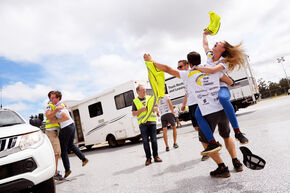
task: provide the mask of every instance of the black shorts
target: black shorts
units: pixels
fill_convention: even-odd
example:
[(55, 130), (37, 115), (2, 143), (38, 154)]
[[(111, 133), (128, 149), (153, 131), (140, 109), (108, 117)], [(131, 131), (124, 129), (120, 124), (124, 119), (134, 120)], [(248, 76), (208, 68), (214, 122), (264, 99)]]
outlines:
[(163, 128), (167, 127), (165, 128), (167, 128), (169, 122), (171, 126), (175, 126), (175, 118), (173, 114), (171, 113), (167, 113), (161, 116), (162, 129)]
[[(212, 131), (212, 133), (214, 133), (216, 126), (217, 124), (218, 126), (219, 135), (224, 138), (228, 138), (230, 136), (230, 132), (229, 121), (224, 111), (225, 110), (222, 110), (205, 116), (204, 117), (208, 123)], [(208, 143), (207, 139), (206, 138), (199, 128), (199, 132), (198, 130), (199, 136), (199, 141), (206, 143)]]

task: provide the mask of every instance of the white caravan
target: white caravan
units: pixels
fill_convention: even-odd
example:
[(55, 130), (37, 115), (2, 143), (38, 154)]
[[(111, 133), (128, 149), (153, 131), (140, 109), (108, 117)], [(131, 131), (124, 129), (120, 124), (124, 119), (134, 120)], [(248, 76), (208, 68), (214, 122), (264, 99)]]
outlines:
[[(251, 104), (256, 103), (256, 100), (260, 97), (257, 84), (252, 72), (252, 70), (247, 58), (245, 67), (239, 68), (241, 69), (236, 69), (227, 74), (235, 80), (235, 84), (230, 87), (231, 96), (231, 100), (236, 112), (240, 108), (246, 108)], [(182, 80), (175, 77), (170, 77), (165, 80), (166, 88), (166, 92), (169, 96), (171, 98), (172, 104), (180, 108), (182, 104), (184, 97), (185, 92), (185, 88)], [(185, 121), (189, 119), (189, 116), (187, 116), (187, 113), (181, 113), (180, 119)]]
[(113, 147), (124, 144), (126, 139), (128, 139), (133, 142), (137, 142), (141, 137), (137, 118), (132, 116), (132, 107), (133, 99), (137, 97), (136, 88), (139, 84), (144, 85), (147, 90), (148, 95), (152, 95), (152, 90), (148, 81), (143, 80), (132, 80), (105, 91), (87, 99), (80, 101), (65, 101), (71, 112), (74, 119), (77, 131), (77, 141), (80, 146), (83, 145), (90, 149), (93, 145), (103, 143), (107, 141), (110, 147)]

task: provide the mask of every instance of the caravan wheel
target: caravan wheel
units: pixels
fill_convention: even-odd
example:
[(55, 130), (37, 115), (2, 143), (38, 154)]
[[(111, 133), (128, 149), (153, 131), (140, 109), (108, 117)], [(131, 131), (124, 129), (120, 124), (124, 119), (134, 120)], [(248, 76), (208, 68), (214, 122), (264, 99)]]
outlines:
[(92, 145), (87, 145), (85, 146), (87, 150), (92, 150), (90, 149), (94, 146)]
[(118, 145), (124, 145), (126, 141), (127, 140), (123, 139), (121, 140), (117, 140)]
[(107, 138), (108, 143), (110, 147), (114, 147), (118, 146), (118, 145), (117, 141), (113, 135), (109, 135)]

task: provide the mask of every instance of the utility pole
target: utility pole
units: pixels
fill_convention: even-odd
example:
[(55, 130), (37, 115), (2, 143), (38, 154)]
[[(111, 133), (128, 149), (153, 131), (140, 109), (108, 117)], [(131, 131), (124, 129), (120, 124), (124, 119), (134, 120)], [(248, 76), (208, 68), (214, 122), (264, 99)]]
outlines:
[(277, 58), (278, 63), (281, 63), (282, 66), (285, 74), (288, 85), (288, 92), (289, 94), (290, 86), (290, 85), (288, 77), (285, 69), (283, 63), (285, 61), (284, 56), (281, 56), (283, 57)]

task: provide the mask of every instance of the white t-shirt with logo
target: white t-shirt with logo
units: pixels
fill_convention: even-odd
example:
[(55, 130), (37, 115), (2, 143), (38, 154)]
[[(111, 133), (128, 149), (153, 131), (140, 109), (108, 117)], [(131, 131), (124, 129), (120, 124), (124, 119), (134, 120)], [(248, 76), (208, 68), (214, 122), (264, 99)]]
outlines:
[[(61, 129), (73, 123), (74, 123), (74, 122), (70, 115), (68, 110), (65, 108), (63, 108), (63, 109), (59, 111), (56, 113), (56, 117), (59, 119), (63, 117), (61, 115), (63, 112), (70, 118), (67, 120), (59, 123), (61, 128)], [(61, 103), (63, 102), (60, 102), (56, 104), (56, 107), (63, 104)]]
[(161, 116), (168, 113), (172, 113), (170, 109), (169, 104), (168, 102), (169, 98), (166, 94), (164, 97), (160, 98), (158, 105), (158, 109), (160, 116)]
[(219, 79), (223, 76), (223, 72), (218, 72), (214, 74), (210, 74), (199, 72), (201, 71), (193, 70), (189, 70), (187, 71), (179, 71), (181, 79), (183, 80), (187, 80), (188, 86), (188, 94), (194, 97), (200, 109), (203, 116), (216, 112), (217, 112), (224, 109), (223, 108), (218, 99), (218, 93), (220, 89), (220, 81)]
[[(213, 59), (214, 56), (213, 51), (209, 51), (206, 53), (207, 57), (207, 61), (206, 65), (203, 66), (213, 67), (211, 66), (216, 66), (217, 64), (221, 64), (224, 68), (221, 72), (224, 74), (226, 74), (228, 70), (228, 65), (226, 63), (222, 62), (221, 61), (225, 59), (225, 58), (221, 56), (219, 60), (214, 62)], [(228, 85), (224, 82), (220, 81), (220, 86), (223, 87), (228, 87)]]
[[(185, 89), (187, 96), (187, 106), (189, 106), (197, 104), (197, 102), (194, 96), (190, 94), (188, 83), (188, 79), (186, 78), (182, 78), (181, 76), (181, 78), (183, 81), (185, 88)], [(186, 70), (180, 70), (179, 73), (181, 73), (185, 71), (186, 73)]]

